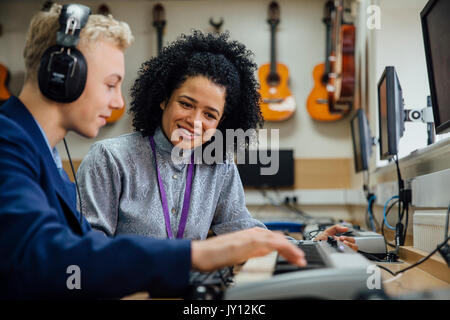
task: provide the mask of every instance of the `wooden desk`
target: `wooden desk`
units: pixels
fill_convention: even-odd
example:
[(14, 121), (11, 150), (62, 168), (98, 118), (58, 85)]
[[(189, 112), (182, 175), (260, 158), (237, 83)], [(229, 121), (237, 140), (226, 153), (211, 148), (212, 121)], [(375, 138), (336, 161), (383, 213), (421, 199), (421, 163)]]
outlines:
[[(425, 262), (395, 277), (386, 271), (381, 269), (384, 286), (386, 293), (392, 296), (433, 289), (450, 288), (450, 270), (444, 260), (436, 253)], [(428, 253), (411, 247), (400, 247), (400, 259), (404, 262), (398, 263), (376, 263), (385, 267), (394, 272), (398, 271), (405, 268), (418, 261), (422, 258), (428, 255)]]

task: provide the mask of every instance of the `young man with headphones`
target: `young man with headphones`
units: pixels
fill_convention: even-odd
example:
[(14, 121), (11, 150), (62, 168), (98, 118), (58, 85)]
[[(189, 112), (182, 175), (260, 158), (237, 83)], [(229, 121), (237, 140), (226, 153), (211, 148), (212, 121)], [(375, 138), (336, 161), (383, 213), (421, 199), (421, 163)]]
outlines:
[[(82, 297), (87, 298), (118, 298), (138, 291), (149, 291), (151, 295), (179, 296), (187, 289), (189, 270), (208, 271), (242, 262), (251, 257), (264, 255), (276, 249), (289, 261), (299, 265), (305, 265), (304, 254), (280, 234), (258, 228), (222, 235), (203, 241), (175, 240), (156, 240), (144, 237), (122, 235), (111, 239), (92, 229), (76, 208), (76, 189), (62, 169), (55, 147), (70, 130), (86, 137), (95, 137), (114, 108), (123, 108), (123, 100), (120, 87), (124, 76), (124, 51), (133, 40), (127, 24), (99, 15), (90, 15), (89, 8), (79, 5), (54, 5), (49, 12), (40, 12), (31, 21), (24, 52), (26, 68), (26, 80), (20, 95), (9, 99), (0, 109), (0, 298), (29, 299)], [(72, 287), (70, 278), (75, 269), (80, 277), (78, 285)]]

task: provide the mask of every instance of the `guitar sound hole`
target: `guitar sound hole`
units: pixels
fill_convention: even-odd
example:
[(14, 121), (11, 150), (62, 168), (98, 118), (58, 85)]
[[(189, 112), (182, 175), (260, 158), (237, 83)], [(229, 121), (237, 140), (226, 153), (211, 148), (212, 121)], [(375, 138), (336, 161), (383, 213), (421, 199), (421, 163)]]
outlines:
[(329, 75), (326, 73), (324, 73), (321, 78), (321, 82), (325, 85), (328, 83), (329, 79)]
[(267, 83), (271, 86), (277, 86), (280, 82), (280, 78), (278, 74), (276, 73), (272, 73), (274, 74), (269, 74), (267, 78)]

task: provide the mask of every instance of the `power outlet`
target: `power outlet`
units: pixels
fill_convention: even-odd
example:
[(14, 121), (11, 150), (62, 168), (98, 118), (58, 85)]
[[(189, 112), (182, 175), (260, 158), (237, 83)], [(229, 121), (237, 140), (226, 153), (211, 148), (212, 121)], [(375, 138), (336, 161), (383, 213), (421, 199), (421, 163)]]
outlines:
[(288, 205), (293, 204), (291, 205), (296, 205), (298, 201), (298, 200), (297, 196), (285, 196), (284, 199), (284, 204)]

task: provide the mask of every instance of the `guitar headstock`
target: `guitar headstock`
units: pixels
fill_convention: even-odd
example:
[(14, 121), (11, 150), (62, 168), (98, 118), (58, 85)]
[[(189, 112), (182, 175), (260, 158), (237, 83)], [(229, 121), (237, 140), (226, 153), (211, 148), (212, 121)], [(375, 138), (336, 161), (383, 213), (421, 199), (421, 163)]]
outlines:
[(211, 19), (210, 17), (209, 22), (209, 24), (213, 27), (216, 33), (220, 33), (220, 30), (224, 22), (223, 18), (221, 18), (219, 22), (215, 22), (212, 17)]
[(106, 4), (101, 4), (98, 8), (97, 13), (102, 15), (109, 16), (107, 15), (111, 14), (111, 12), (109, 8)]
[(50, 9), (54, 3), (53, 1), (47, 1), (44, 3), (43, 4), (41, 8), (41, 12), (42, 11), (46, 12), (50, 10)]
[(165, 25), (166, 24), (164, 7), (160, 4), (159, 3), (153, 6), (153, 26), (155, 26), (158, 30), (162, 30), (162, 29)]
[(276, 27), (280, 22), (280, 8), (277, 2), (276, 1), (272, 1), (269, 5), (268, 10), (268, 22), (272, 27)]
[(324, 8), (324, 16), (322, 20), (327, 25), (331, 23), (332, 16), (332, 12), (333, 12), (335, 8), (334, 1), (332, 0), (330, 0), (326, 2)]

